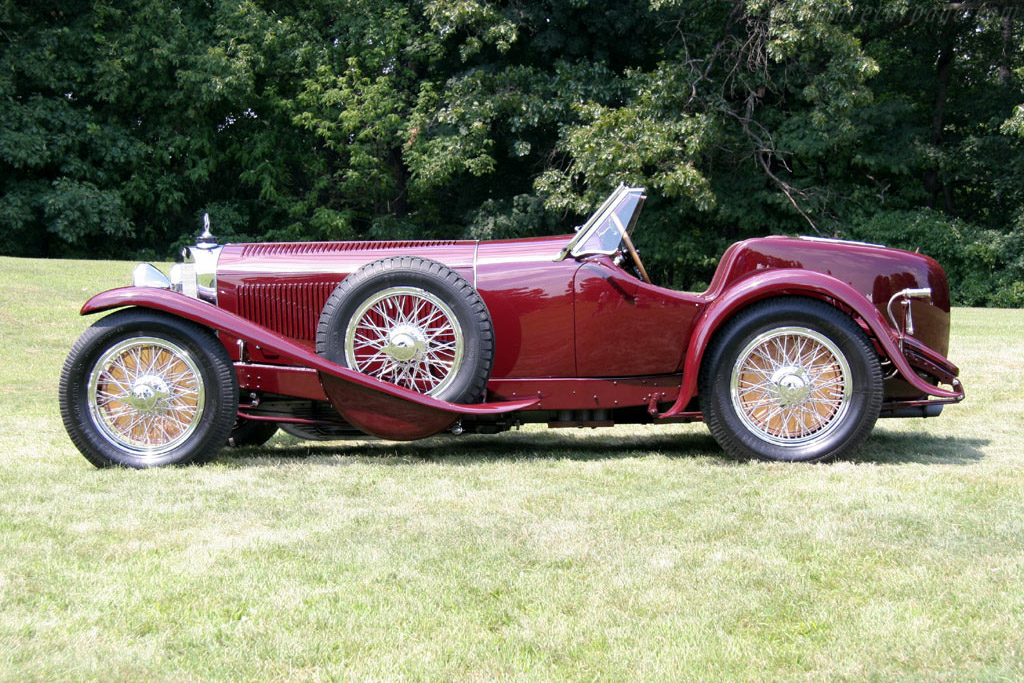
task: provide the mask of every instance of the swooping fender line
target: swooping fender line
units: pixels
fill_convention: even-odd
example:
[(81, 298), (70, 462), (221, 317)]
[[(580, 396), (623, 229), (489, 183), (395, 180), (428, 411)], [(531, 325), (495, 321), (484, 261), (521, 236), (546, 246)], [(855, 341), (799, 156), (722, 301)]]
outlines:
[(489, 415), (506, 413), (526, 409), (538, 402), (539, 398), (476, 404), (456, 404), (430, 397), (352, 370), (323, 358), (283, 336), (207, 302), (191, 298), (169, 290), (149, 287), (124, 287), (100, 293), (85, 303), (80, 311), (82, 315), (128, 306), (140, 306), (173, 314), (219, 331), (225, 332), (273, 352), (292, 365), (311, 368), (318, 371), (325, 386), (331, 398), (348, 388), (364, 399), (369, 395), (366, 390), (389, 396), (404, 403), (451, 415), (450, 425), (461, 415)]
[(906, 381), (924, 394), (949, 399), (962, 400), (964, 393), (960, 386), (950, 390), (929, 384), (916, 374), (898, 347), (893, 329), (888, 325), (876, 307), (862, 294), (849, 284), (831, 276), (812, 271), (792, 269), (775, 269), (747, 277), (726, 290), (709, 305), (699, 320), (689, 342), (684, 363), (682, 385), (677, 399), (670, 409), (657, 417), (668, 418), (681, 413), (696, 394), (699, 371), (704, 353), (714, 333), (737, 312), (745, 306), (767, 298), (796, 295), (832, 298), (851, 308), (868, 326), (886, 355)]

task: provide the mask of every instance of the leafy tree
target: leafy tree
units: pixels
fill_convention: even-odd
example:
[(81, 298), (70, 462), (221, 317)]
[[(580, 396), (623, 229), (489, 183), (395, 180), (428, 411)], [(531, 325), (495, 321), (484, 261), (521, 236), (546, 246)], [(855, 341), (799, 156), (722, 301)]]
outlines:
[(772, 233), (807, 233), (867, 239), (934, 252), (946, 265), (960, 303), (1024, 305), (1024, 13), (1010, 0), (649, 0), (648, 4), (585, 0), (531, 2), (480, 0), (326, 0), (293, 4), (269, 0), (73, 0), (7, 1), (0, 5), (0, 229), (3, 253), (42, 256), (168, 256), (193, 238), (201, 212), (210, 211), (217, 232), (230, 239), (346, 239), (416, 237), (513, 237), (570, 230), (618, 182), (646, 185), (651, 196), (637, 238), (657, 279), (695, 289), (708, 281), (721, 251), (734, 239)]

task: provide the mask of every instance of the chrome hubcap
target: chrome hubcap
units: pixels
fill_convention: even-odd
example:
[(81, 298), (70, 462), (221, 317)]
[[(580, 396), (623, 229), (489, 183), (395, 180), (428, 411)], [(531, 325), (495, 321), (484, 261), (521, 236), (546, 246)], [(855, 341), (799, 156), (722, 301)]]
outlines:
[(345, 351), (347, 364), (355, 370), (424, 394), (437, 395), (453, 382), (462, 363), (464, 352), (464, 337), (451, 308), (436, 295), (416, 287), (392, 287), (373, 295), (360, 306), (350, 320), (345, 333)]
[(96, 363), (89, 377), (88, 402), (91, 417), (104, 439), (121, 449), (142, 457), (157, 456), (170, 451), (188, 439), (199, 425), (205, 403), (205, 390), (198, 366), (187, 350), (167, 340), (151, 337), (139, 337), (124, 341), (107, 350)]
[(785, 367), (774, 373), (770, 381), (771, 390), (780, 404), (787, 407), (801, 404), (808, 399), (813, 389), (810, 376), (804, 368), (794, 367)]
[(840, 424), (849, 408), (853, 387), (849, 364), (843, 353), (830, 339), (811, 329), (800, 327), (787, 327), (770, 331), (756, 337), (741, 351), (732, 370), (730, 386), (733, 406), (745, 426), (758, 437), (771, 443), (787, 446), (800, 445), (825, 436)]
[(412, 324), (403, 324), (395, 327), (388, 333), (386, 342), (382, 349), (394, 362), (406, 363), (425, 354), (428, 343), (427, 335), (422, 328)]
[(124, 403), (130, 406), (140, 413), (151, 415), (159, 413), (167, 408), (167, 404), (173, 393), (165, 380), (158, 376), (148, 375), (135, 380), (131, 385), (130, 392), (123, 399)]

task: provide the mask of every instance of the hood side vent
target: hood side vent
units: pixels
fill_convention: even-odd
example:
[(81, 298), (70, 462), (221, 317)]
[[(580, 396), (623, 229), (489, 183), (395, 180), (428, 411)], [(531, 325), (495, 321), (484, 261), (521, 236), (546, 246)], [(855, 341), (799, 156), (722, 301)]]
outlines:
[(327, 282), (244, 284), (237, 289), (239, 315), (289, 338), (306, 341), (314, 341), (320, 314), (326, 301), (337, 285), (336, 280)]
[(324, 254), (357, 251), (400, 249), (414, 249), (456, 245), (458, 242), (454, 240), (411, 240), (407, 241), (321, 242), (261, 243), (248, 244), (243, 247), (242, 257), (318, 254)]

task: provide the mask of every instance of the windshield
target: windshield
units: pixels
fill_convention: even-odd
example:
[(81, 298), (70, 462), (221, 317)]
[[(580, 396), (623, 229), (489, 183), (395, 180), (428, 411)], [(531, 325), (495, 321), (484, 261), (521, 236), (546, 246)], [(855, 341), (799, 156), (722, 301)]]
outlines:
[(612, 194), (581, 228), (559, 256), (559, 261), (570, 254), (575, 257), (596, 254), (612, 255), (620, 249), (623, 234), (629, 232), (635, 224), (644, 200), (644, 188), (634, 188), (621, 185)]

